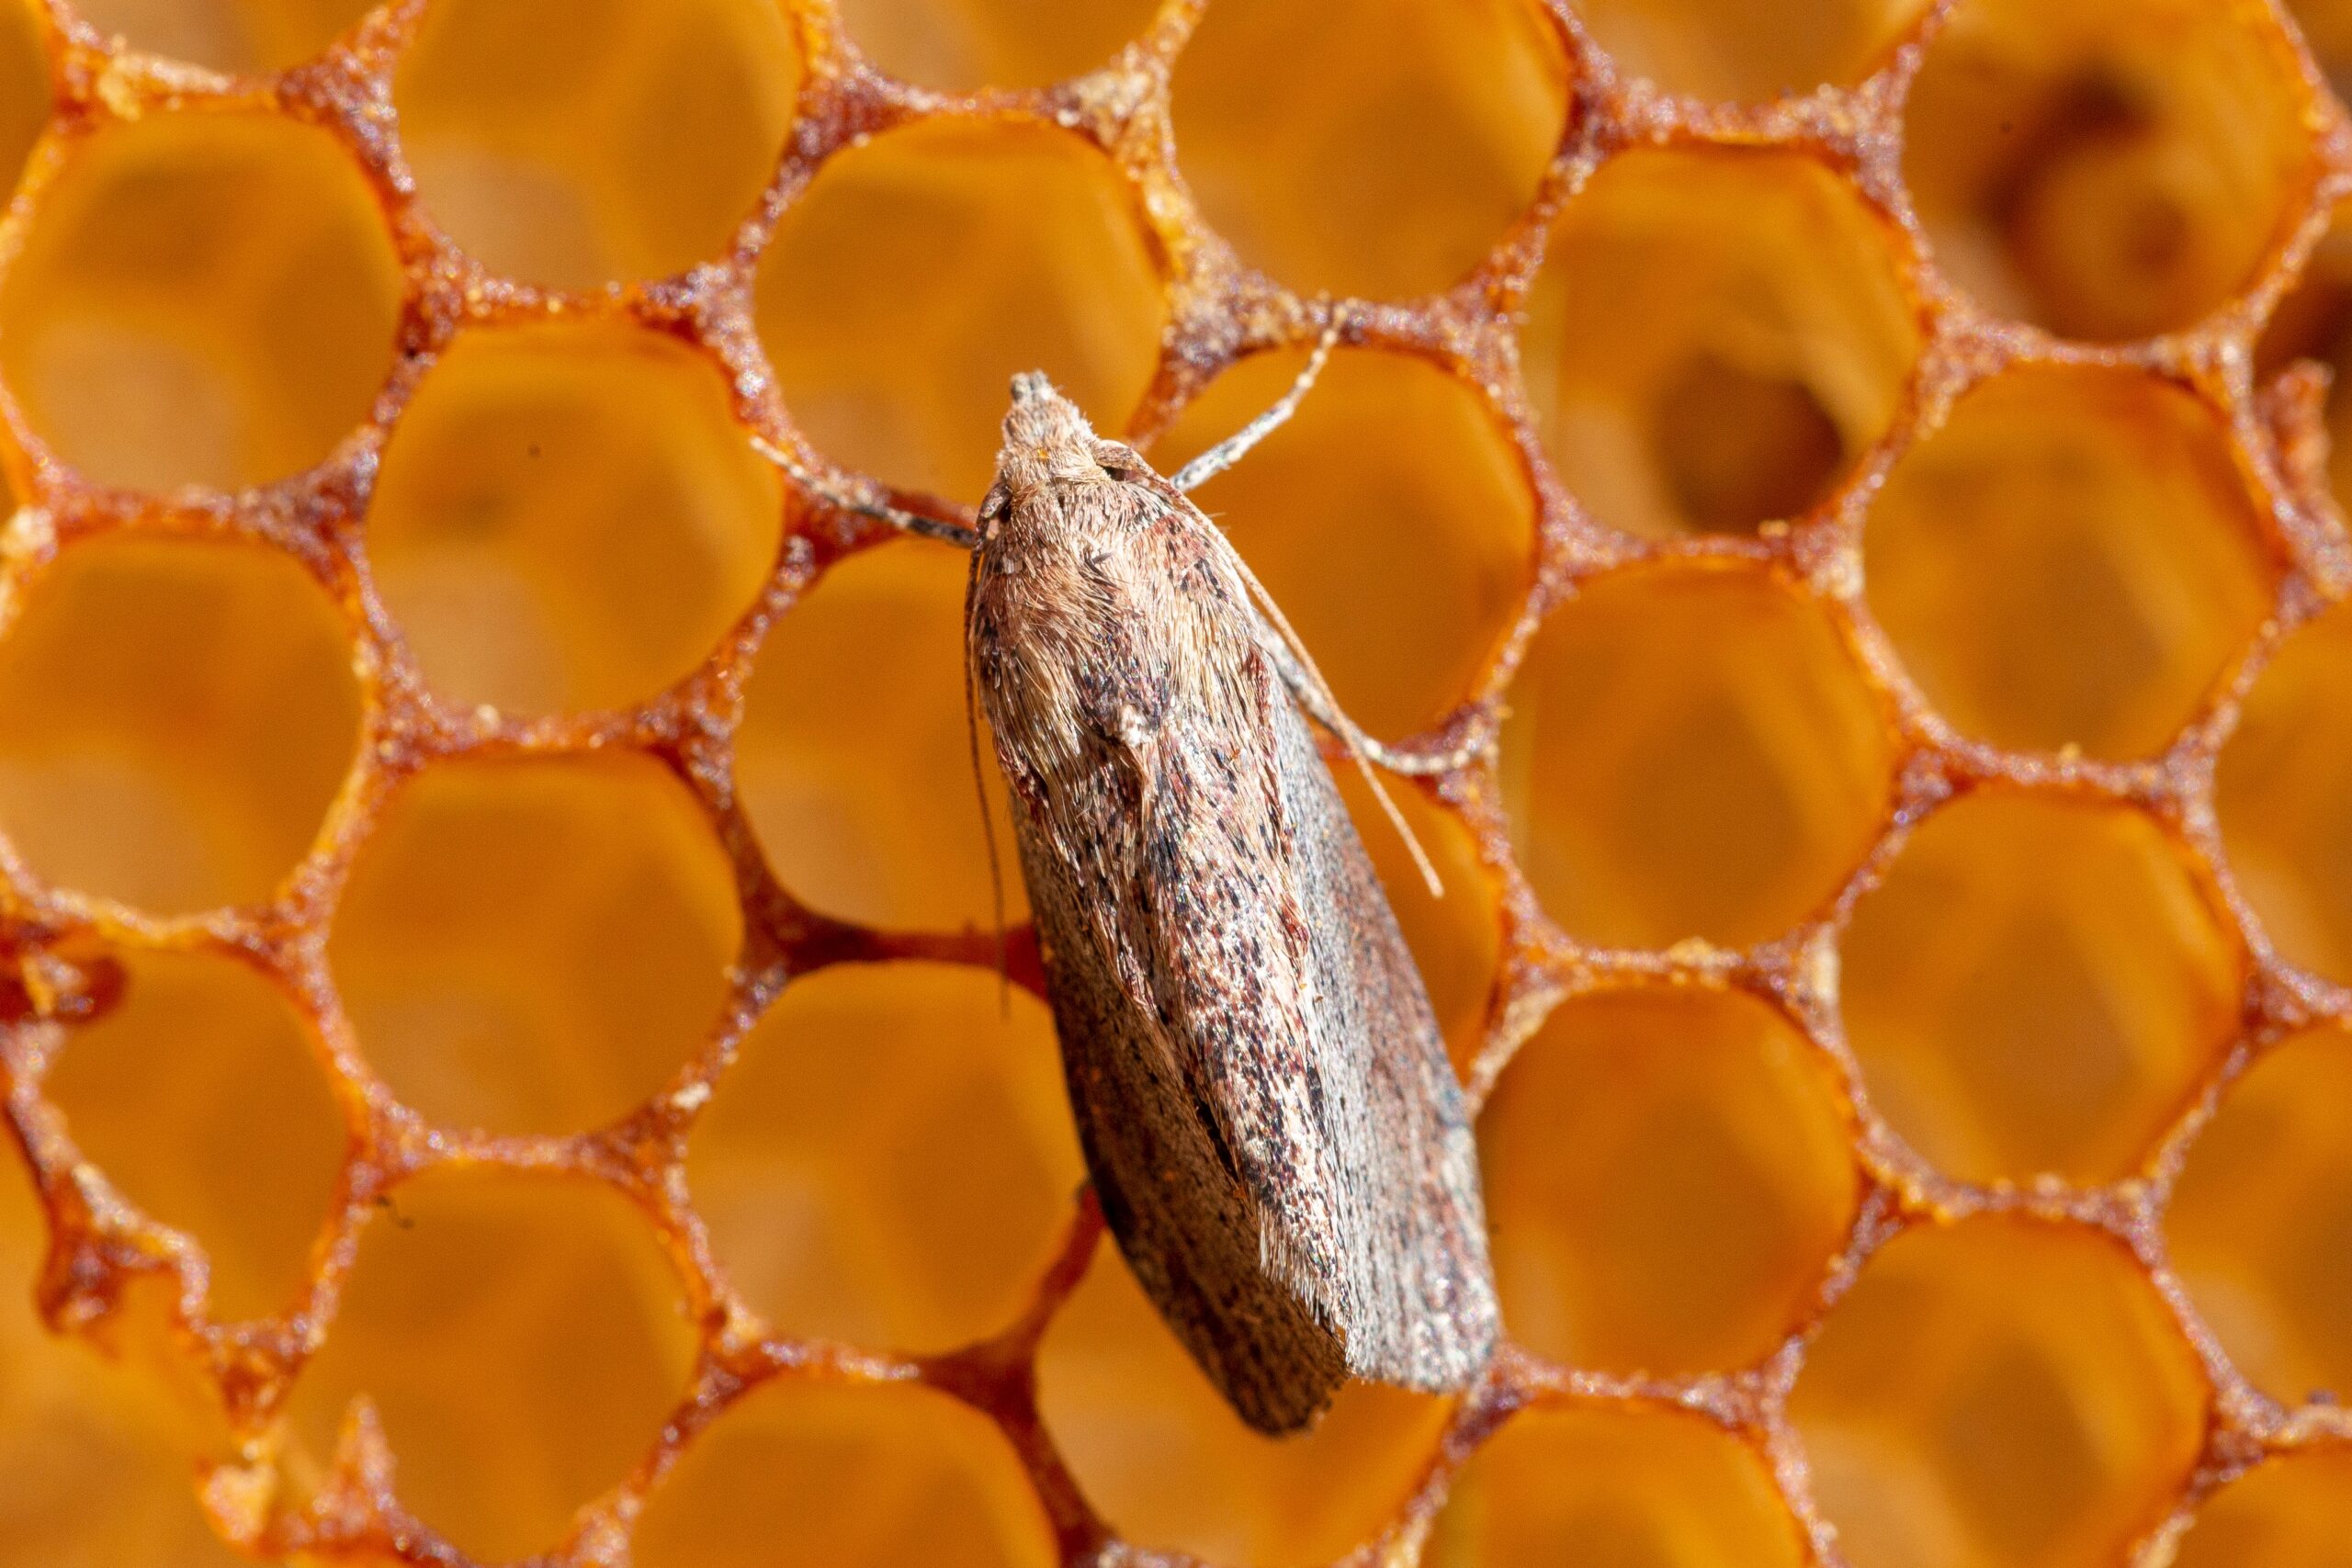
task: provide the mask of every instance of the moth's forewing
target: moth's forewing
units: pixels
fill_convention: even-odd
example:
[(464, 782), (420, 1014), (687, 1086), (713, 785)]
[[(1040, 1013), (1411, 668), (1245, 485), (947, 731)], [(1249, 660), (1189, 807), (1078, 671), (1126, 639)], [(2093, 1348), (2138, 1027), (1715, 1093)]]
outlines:
[(1265, 1268), (1260, 1246), (1263, 1216), (1191, 1087), (1182, 1081), (1164, 1036), (1128, 996), (1101, 946), (1075, 918), (1067, 869), (1036, 832), (1023, 831), (1020, 852), (1051, 980), (1052, 999), (1072, 1104), (1089, 1170), (1108, 1224), (1143, 1287), (1180, 1340), (1246, 1422), (1275, 1433), (1305, 1427), (1326, 1406), (1347, 1373), (1343, 1342), (1304, 1292)]
[(1458, 1090), (1416, 968), (1310, 735), (1261, 647), (1256, 615), (1215, 525), (1153, 479), (1028, 498), (1053, 516), (1020, 517), (976, 558), (969, 626), (972, 655), (1014, 802), (1013, 815), (1087, 1160), (1114, 1235), (1165, 1319), (1246, 1420), (1270, 1432), (1312, 1420), (1349, 1371), (1426, 1388), (1460, 1387), (1484, 1364), (1497, 1329), (1474, 1159)]
[(1289, 859), (1308, 927), (1317, 978), (1308, 1018), (1324, 1099), (1355, 1105), (1333, 1136), (1344, 1201), (1340, 1224), (1353, 1255), (1348, 1266), (1348, 1361), (1355, 1374), (1423, 1389), (1456, 1389), (1471, 1382), (1490, 1357), (1498, 1331), (1475, 1145), (1460, 1089), (1421, 978), (1361, 840), (1296, 705), (1279, 702), (1275, 719), (1284, 816), (1292, 830)]

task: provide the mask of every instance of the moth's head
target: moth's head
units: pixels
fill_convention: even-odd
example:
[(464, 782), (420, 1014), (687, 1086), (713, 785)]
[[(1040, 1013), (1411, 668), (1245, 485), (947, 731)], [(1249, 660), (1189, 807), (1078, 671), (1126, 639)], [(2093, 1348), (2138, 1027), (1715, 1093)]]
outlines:
[(1095, 457), (1096, 438), (1082, 413), (1037, 370), (1014, 375), (1012, 383), (1012, 402), (1003, 423), (999, 468), (1001, 481), (1015, 492), (1051, 483), (1099, 480), (1103, 473)]

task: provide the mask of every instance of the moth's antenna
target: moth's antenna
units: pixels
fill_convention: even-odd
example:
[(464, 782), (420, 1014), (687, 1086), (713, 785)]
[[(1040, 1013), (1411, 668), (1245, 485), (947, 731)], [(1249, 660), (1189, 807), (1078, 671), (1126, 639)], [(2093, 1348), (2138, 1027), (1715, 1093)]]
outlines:
[(1336, 313), (1300, 373), (1282, 398), (1233, 434), (1181, 467), (1169, 480), (1180, 493), (1187, 493), (1236, 464), (1246, 454), (1291, 418), (1323, 369), (1342, 326), (1341, 320)]
[[(986, 789), (978, 732), (975, 675), (967, 640), (963, 680), (970, 770), (980, 815), (989, 872), (992, 912), (995, 930), (995, 959), (1000, 980), (1000, 1010), (1010, 1015), (1010, 966), (1006, 910), (999, 846), (994, 832), (992, 814)], [(967, 588), (967, 627), (969, 624), (969, 596)]]
[(978, 536), (971, 528), (897, 507), (865, 501), (842, 491), (772, 443), (754, 434), (750, 438), (754, 450), (784, 471), (799, 486), (838, 509), (881, 522), (909, 533), (940, 540), (967, 550), (975, 548)]
[(1390, 773), (1408, 776), (1432, 776), (1458, 769), (1488, 747), (1488, 737), (1475, 727), (1464, 740), (1445, 751), (1424, 755), (1400, 751), (1374, 738), (1348, 716), (1305, 650), (1303, 641), (1289, 626), (1269, 592), (1252, 577), (1250, 581), (1254, 600), (1285, 640), (1276, 650), (1284, 657), (1283, 677), (1295, 696), (1314, 718), (1347, 743), (1349, 750), (1362, 753)]
[[(1342, 742), (1387, 818), (1405, 843), (1432, 897), (1443, 897), (1443, 886), (1427, 852), (1373, 769), (1372, 758), (1391, 755), (1344, 715), (1311, 655), (1272, 596), (1223, 532), (1213, 525), (1209, 527), (1278, 636), (1290, 665), (1284, 675), (1299, 698)], [(1336, 310), (1306, 363), (1283, 397), (1236, 432), (1180, 468), (1168, 481), (1181, 496), (1228, 468), (1291, 418), (1320, 375), (1345, 321)]]
[(1405, 844), (1432, 898), (1443, 898), (1444, 886), (1428, 853), (1373, 768), (1373, 755), (1380, 747), (1345, 715), (1305, 645), (1269, 592), (1221, 530), (1212, 528), (1235, 569), (1239, 572), (1261, 613), (1277, 632), (1297, 679), (1293, 684), (1306, 705), (1339, 738), (1389, 821)]

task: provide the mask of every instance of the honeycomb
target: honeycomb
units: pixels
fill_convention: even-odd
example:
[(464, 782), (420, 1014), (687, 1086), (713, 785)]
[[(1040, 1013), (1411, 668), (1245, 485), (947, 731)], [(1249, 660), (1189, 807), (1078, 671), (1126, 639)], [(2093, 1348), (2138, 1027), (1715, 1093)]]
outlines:
[[(0, 1412), (0, 1565), (558, 1564), (1594, 1563), (1619, 1568), (2343, 1568), (2352, 1492), (2352, 7), (2336, 0), (0, 0), (0, 1085), (26, 1180), (1, 1179)], [(1352, 1386), (1312, 1434), (1276, 1443), (1243, 1429), (1158, 1322), (1088, 1202), (1018, 886), (1002, 959), (960, 694), (960, 558), (833, 511), (757, 457), (757, 434), (846, 486), (952, 512), (985, 486), (1008, 373), (1035, 364), (1170, 468), (1265, 405), (1330, 323), (1343, 346), (1295, 423), (1203, 492), (1358, 715), (1384, 738), (1473, 761), (1396, 788), (1445, 886), (1435, 899), (1349, 784), (1478, 1112), (1507, 1348), (1458, 1399)]]

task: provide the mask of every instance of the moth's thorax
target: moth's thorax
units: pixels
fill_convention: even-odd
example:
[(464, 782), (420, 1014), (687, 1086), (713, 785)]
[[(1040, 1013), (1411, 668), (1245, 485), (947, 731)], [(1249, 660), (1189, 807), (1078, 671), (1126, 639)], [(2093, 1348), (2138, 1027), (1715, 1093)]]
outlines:
[(1170, 528), (1181, 525), (1168, 498), (1127, 448), (1095, 437), (1077, 411), (1039, 376), (1016, 378), (997, 482), (984, 506), (967, 601), (967, 636), (980, 696), (1001, 745), (1026, 754), (1023, 765), (1057, 777), (1088, 766), (1089, 737), (1121, 730), (1123, 710), (1156, 711), (1165, 704), (1133, 694), (1167, 692), (1187, 680), (1187, 656), (1196, 640), (1194, 615), (1170, 600), (1182, 592), (1171, 570)]

